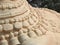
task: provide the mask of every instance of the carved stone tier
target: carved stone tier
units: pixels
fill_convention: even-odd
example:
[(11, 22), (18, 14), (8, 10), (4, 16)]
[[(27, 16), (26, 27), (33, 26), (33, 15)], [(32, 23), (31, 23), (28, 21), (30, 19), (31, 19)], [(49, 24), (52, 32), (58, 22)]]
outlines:
[[(27, 2), (26, 0), (0, 0), (0, 45), (19, 45), (17, 44), (22, 45), (41, 45), (41, 43), (39, 42), (43, 41), (43, 42), (45, 41), (41, 40), (43, 36), (44, 36), (43, 40), (44, 39), (46, 38), (44, 37), (48, 37), (47, 40), (48, 40), (50, 44), (51, 40), (52, 40), (53, 42), (52, 41), (53, 45), (55, 45), (56, 42), (57, 44), (57, 40), (53, 40), (54, 39), (56, 39), (55, 35), (54, 37), (54, 33), (59, 33), (60, 33), (60, 29), (59, 31), (60, 27), (60, 24), (59, 26), (60, 22), (59, 18), (60, 14), (54, 11), (44, 8), (39, 8), (41, 9), (31, 7)], [(49, 33), (53, 32), (53, 34), (50, 35), (51, 37), (45, 36), (47, 33), (47, 32), (51, 32)], [(52, 38), (53, 36), (54, 38)], [(51, 39), (50, 41), (50, 37)]]
[[(7, 18), (15, 16), (20, 15), (27, 11), (28, 10), (28, 6), (25, 2), (24, 0), (20, 1), (22, 0), (17, 0), (13, 1), (4, 1), (0, 3), (0, 18)], [(26, 8), (25, 6), (26, 4)]]
[[(42, 32), (39, 30), (38, 26), (39, 26), (39, 17), (38, 16), (37, 13), (32, 13), (29, 6), (28, 5), (27, 1), (24, 0), (21, 1), (21, 0), (9, 0), (7, 1), (7, 0), (2, 0), (0, 1), (0, 34), (1, 36), (0, 37), (1, 41), (0, 41), (0, 45), (17, 45), (17, 44), (20, 44), (20, 42), (22, 43), (22, 41), (20, 40), (20, 38), (19, 38), (19, 41), (18, 41), (18, 39), (16, 38), (21, 37), (19, 36), (21, 32), (22, 33), (21, 31), (23, 31), (25, 33), (29, 34), (31, 36), (34, 34), (34, 32), (40, 32), (41, 34), (40, 35), (42, 35)], [(39, 35), (39, 33), (37, 33)], [(10, 43), (11, 40), (11, 43)], [(35, 30), (37, 30), (35, 31)], [(38, 31), (37, 31), (38, 30)], [(31, 31), (31, 32), (30, 31)], [(30, 32), (30, 33), (29, 32)], [(18, 35), (19, 34), (19, 35)], [(31, 35), (30, 34), (31, 34)], [(23, 40), (23, 39), (22, 39)], [(20, 42), (19, 42), (20, 41)], [(8, 43), (9, 42), (9, 43)]]

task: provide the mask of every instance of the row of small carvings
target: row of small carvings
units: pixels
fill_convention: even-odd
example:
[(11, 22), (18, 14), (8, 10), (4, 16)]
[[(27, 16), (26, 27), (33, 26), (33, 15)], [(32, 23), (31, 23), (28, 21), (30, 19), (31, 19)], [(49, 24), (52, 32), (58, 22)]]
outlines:
[[(18, 32), (12, 33), (14, 32), (10, 32), (9, 36), (9, 40), (7, 40), (6, 39), (8, 38), (3, 35), (0, 36), (0, 40), (1, 38), (0, 43), (0, 44), (4, 44), (2, 43), (7, 44), (8, 44), (8, 42), (9, 41), (11, 41), (9, 43), (12, 43), (10, 44), (14, 43), (15, 44), (19, 42), (17, 41), (20, 41), (21, 44), (22, 42), (28, 40), (26, 39), (30, 39), (30, 37), (34, 37), (32, 38), (39, 36), (41, 36), (43, 33), (38, 29), (37, 29), (33, 31), (31, 30), (27, 31), (29, 32), (24, 32), (21, 30)], [(18, 40), (18, 39), (19, 39), (19, 40)]]
[[(39, 25), (39, 22), (36, 25), (29, 28), (22, 28), (18, 30), (18, 29), (16, 30), (15, 28), (14, 31), (12, 30), (12, 31), (7, 31), (6, 33), (4, 30), (3, 32), (0, 32), (0, 37), (1, 35), (4, 35), (5, 37), (9, 37), (9, 34), (12, 32), (12, 33), (14, 33), (14, 35), (17, 33), (18, 34), (19, 31), (23, 31), (25, 33), (29, 32), (29, 31), (36, 31), (41, 33), (42, 32), (43, 33), (45, 32), (40, 30), (40, 25)], [(39, 30), (40, 30), (40, 31)], [(40, 31), (41, 31), (41, 32)]]
[(23, 3), (24, 1), (19, 0), (18, 2), (17, 0), (12, 2), (11, 1), (9, 2), (0, 2), (1, 4), (0, 5), (0, 9), (10, 9), (20, 7)]
[(25, 27), (29, 27), (35, 24), (38, 20), (37, 18), (36, 20), (36, 16), (35, 18), (34, 16), (29, 18), (26, 20), (18, 22), (20, 21), (13, 22), (15, 23), (11, 23), (1, 24), (0, 27), (0, 31), (4, 30), (7, 31), (13, 30), (15, 27), (15, 29), (19, 29)]

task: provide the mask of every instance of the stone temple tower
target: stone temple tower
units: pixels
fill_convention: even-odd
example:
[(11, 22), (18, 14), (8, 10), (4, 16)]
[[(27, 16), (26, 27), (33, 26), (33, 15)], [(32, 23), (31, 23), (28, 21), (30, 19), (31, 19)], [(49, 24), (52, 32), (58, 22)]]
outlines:
[(0, 0), (0, 45), (60, 45), (60, 13), (58, 13), (55, 11), (45, 8), (34, 8), (28, 4), (27, 0)]

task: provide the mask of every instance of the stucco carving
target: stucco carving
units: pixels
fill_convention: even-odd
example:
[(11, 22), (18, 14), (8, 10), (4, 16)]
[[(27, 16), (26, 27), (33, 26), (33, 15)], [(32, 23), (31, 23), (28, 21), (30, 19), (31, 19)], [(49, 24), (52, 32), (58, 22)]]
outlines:
[(34, 8), (30, 6), (26, 0), (0, 0), (0, 45), (60, 45), (60, 14), (55, 11), (45, 8)]

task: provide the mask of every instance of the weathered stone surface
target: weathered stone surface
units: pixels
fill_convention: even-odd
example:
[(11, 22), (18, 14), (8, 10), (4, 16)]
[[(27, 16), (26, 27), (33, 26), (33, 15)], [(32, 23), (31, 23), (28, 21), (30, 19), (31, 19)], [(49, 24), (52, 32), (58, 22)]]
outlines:
[(0, 45), (60, 45), (60, 34), (59, 36), (60, 32), (60, 14), (52, 10), (50, 10), (46, 8), (34, 8), (29, 5), (27, 1), (28, 0), (7, 0), (9, 1), (5, 0), (0, 0), (0, 4), (1, 2), (0, 7)]

